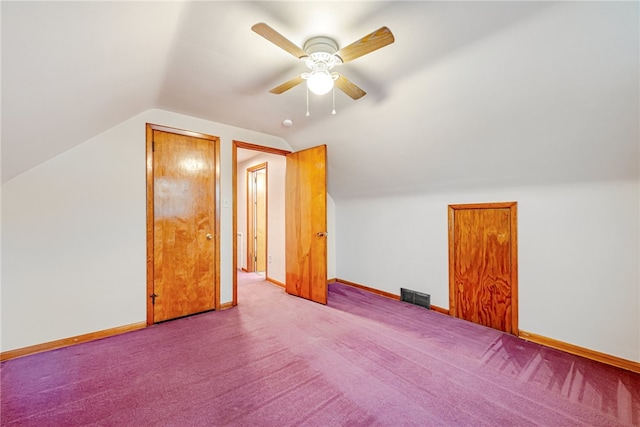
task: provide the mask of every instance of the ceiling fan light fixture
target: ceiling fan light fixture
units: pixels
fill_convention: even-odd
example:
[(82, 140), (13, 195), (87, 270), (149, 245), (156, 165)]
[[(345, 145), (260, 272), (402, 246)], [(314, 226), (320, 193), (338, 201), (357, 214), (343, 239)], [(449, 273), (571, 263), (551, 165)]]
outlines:
[(333, 88), (334, 84), (334, 80), (328, 71), (318, 71), (310, 73), (307, 79), (307, 86), (309, 90), (313, 93), (317, 95), (323, 95), (329, 92)]
[[(383, 27), (338, 50), (338, 44), (332, 38), (321, 36), (312, 37), (305, 42), (304, 48), (300, 48), (281, 34), (266, 24), (262, 22), (254, 25), (250, 28), (256, 33), (298, 59), (303, 61), (310, 71), (301, 74), (268, 91), (274, 94), (281, 94), (307, 80), (307, 107), (308, 105), (309, 92), (322, 95), (327, 93), (336, 87), (354, 100), (359, 99), (367, 93), (344, 76), (332, 71), (336, 66), (346, 63), (377, 50), (394, 42), (395, 38), (388, 27)], [(334, 91), (334, 106), (335, 104), (335, 89)]]

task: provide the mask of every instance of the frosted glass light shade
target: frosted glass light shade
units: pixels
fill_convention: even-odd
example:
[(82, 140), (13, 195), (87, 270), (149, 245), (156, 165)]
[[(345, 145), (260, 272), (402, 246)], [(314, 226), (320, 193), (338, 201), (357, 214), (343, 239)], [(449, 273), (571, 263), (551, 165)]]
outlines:
[(329, 92), (333, 87), (334, 83), (333, 79), (329, 73), (325, 71), (318, 71), (311, 74), (307, 80), (307, 85), (309, 90), (315, 94), (319, 95), (323, 95)]

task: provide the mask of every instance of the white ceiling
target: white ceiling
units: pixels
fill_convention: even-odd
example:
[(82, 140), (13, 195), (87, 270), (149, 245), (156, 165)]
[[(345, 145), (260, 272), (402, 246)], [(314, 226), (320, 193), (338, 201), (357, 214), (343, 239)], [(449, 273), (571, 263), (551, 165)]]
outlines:
[[(320, 144), (329, 145), (329, 191), (333, 197), (482, 186), (528, 185), (618, 179), (636, 179), (640, 176), (639, 127), (639, 10), (637, 2), (401, 2), (397, 1), (317, 2), (2, 2), (2, 183), (46, 160), (147, 109), (159, 108), (282, 137), (296, 150)], [(265, 22), (300, 46), (311, 36), (331, 35), (342, 47), (386, 24), (395, 35), (395, 43), (340, 67), (340, 71), (369, 94), (356, 102), (336, 91), (336, 116), (331, 115), (331, 96), (311, 97), (311, 116), (305, 117), (305, 89), (303, 84), (281, 95), (271, 95), (267, 90), (306, 70), (302, 63), (250, 30), (256, 22)], [(293, 119), (292, 128), (281, 126), (284, 118)]]

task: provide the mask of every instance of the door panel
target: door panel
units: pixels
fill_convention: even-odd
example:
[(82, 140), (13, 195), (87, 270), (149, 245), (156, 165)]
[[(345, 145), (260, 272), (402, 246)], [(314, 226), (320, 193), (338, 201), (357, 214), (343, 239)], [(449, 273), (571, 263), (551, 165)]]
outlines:
[(267, 176), (266, 169), (262, 169), (256, 172), (256, 271), (261, 272), (266, 272), (267, 241)]
[(286, 242), (286, 291), (291, 294), (323, 304), (327, 304), (327, 248), (326, 229), (327, 225), (326, 212), (326, 146), (323, 145), (287, 155), (285, 180), (286, 192), (285, 224)]
[(254, 272), (256, 267), (256, 241), (257, 237), (255, 224), (256, 220), (255, 203), (256, 205), (255, 188), (255, 171), (250, 167), (246, 172), (247, 196), (247, 234), (247, 267), (246, 272)]
[(450, 206), (450, 309), (451, 315), (510, 333), (517, 333), (517, 300), (515, 248), (516, 241), (515, 218), (515, 204), (511, 204), (463, 205)]
[(215, 253), (216, 237), (215, 162), (215, 141), (180, 134), (153, 130), (153, 213), (153, 254), (154, 258), (153, 273), (153, 323), (215, 309), (216, 270)]
[(247, 195), (247, 272), (266, 272), (267, 240), (267, 173), (268, 166), (266, 162), (248, 168), (246, 173)]

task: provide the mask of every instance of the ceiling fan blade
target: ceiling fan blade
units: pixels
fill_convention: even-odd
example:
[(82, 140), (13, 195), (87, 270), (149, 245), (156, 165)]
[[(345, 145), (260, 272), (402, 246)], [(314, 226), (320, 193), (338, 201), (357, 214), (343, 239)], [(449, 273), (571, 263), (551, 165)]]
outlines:
[(353, 99), (356, 100), (366, 95), (365, 91), (350, 81), (341, 74), (335, 81), (335, 86)]
[(257, 23), (251, 27), (252, 30), (263, 37), (297, 58), (308, 56), (306, 52), (269, 26), (264, 23)]
[(342, 59), (343, 63), (346, 63), (371, 52), (393, 43), (395, 39), (390, 30), (386, 27), (381, 27), (381, 28), (373, 32), (345, 47), (339, 50), (336, 54)]
[(298, 76), (294, 78), (270, 90), (269, 92), (275, 94), (280, 94), (298, 85), (304, 81), (303, 77)]

